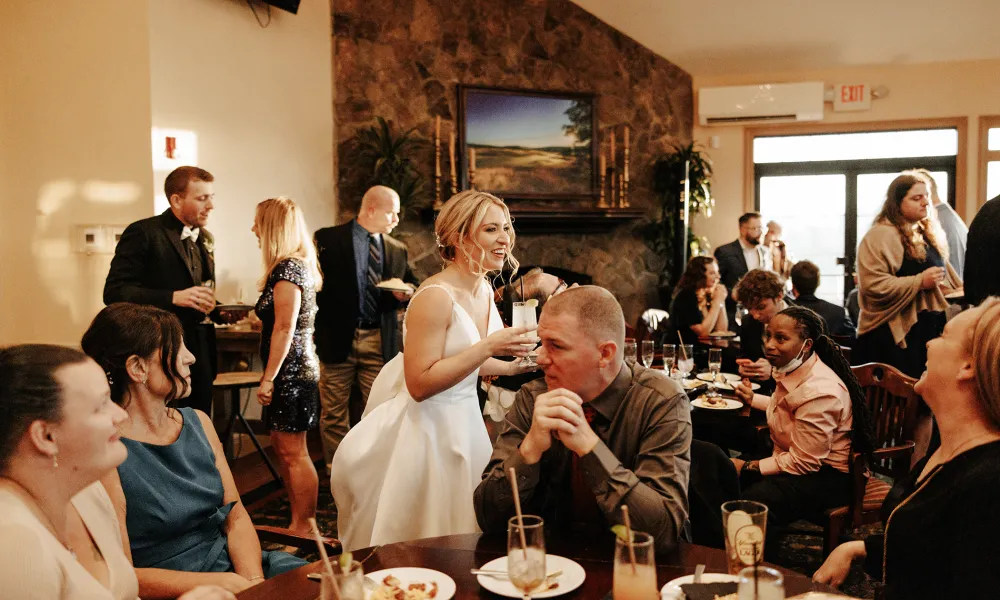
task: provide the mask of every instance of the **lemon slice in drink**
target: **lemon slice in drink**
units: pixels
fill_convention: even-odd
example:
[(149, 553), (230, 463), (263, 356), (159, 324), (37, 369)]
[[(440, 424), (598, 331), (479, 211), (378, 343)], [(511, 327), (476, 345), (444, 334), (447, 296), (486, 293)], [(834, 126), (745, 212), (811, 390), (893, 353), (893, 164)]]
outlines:
[(536, 308), (539, 304), (538, 300), (533, 298), (525, 301), (524, 306), (532, 308)]

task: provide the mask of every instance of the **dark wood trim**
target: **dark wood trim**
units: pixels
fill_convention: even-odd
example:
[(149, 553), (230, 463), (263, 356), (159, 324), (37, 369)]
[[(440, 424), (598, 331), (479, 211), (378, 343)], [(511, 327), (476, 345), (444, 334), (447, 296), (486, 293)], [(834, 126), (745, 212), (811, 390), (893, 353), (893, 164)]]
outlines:
[(646, 213), (645, 209), (639, 208), (615, 209), (583, 208), (578, 209), (569, 207), (564, 209), (554, 208), (512, 208), (511, 212), (516, 233), (591, 233), (606, 232), (621, 225), (643, 218)]
[(468, 175), (468, 157), (467, 134), (465, 119), (467, 110), (466, 101), (468, 91), (505, 95), (531, 96), (564, 99), (589, 100), (592, 107), (591, 123), (592, 135), (590, 146), (591, 158), (591, 180), (590, 191), (584, 194), (534, 193), (525, 193), (484, 190), (501, 196), (515, 203), (522, 200), (538, 201), (553, 205), (554, 210), (559, 210), (557, 204), (569, 201), (579, 204), (596, 204), (599, 195), (598, 182), (599, 157), (601, 142), (598, 115), (598, 97), (595, 93), (477, 86), (457, 84), (458, 99), (457, 122), (457, 152), (459, 187), (464, 190), (469, 188)]
[(921, 129), (956, 129), (958, 134), (956, 164), (954, 205), (957, 212), (964, 217), (967, 191), (967, 167), (968, 117), (949, 117), (947, 118), (916, 119), (881, 121), (868, 121), (845, 123), (811, 123), (748, 127), (744, 129), (744, 209), (751, 210), (754, 205), (755, 191), (755, 166), (753, 158), (753, 140), (758, 137), (772, 137), (823, 134), (875, 132), (879, 131), (899, 131)]
[[(978, 180), (977, 194), (974, 200), (976, 211), (989, 199), (987, 195), (987, 173), (988, 163), (992, 161), (1000, 161), (1000, 150), (989, 151), (988, 135), (989, 129), (1000, 127), (1000, 115), (979, 116)], [(962, 218), (965, 219), (965, 215), (961, 213)]]

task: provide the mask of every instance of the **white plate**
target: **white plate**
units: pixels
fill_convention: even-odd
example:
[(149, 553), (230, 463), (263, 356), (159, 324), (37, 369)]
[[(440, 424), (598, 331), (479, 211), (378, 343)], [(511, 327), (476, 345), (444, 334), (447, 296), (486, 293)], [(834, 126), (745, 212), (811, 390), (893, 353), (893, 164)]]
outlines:
[[(579, 588), (587, 578), (582, 566), (570, 559), (555, 555), (547, 554), (546, 559), (546, 574), (562, 569), (562, 574), (555, 578), (558, 587), (543, 592), (530, 594), (532, 598), (546, 598), (558, 596)], [(477, 575), (478, 581), (483, 588), (500, 595), (519, 599), (523, 598), (523, 594), (507, 579), (484, 575)], [(493, 560), (481, 566), (481, 569), (507, 572), (507, 556)]]
[(731, 338), (736, 336), (737, 334), (736, 332), (726, 331), (720, 331), (716, 332), (709, 333), (707, 337), (712, 338)]
[(706, 404), (705, 399), (699, 398), (692, 401), (691, 404), (696, 407), (709, 410), (721, 410), (726, 411), (739, 409), (743, 407), (742, 403), (733, 399), (721, 398), (725, 402), (724, 406)]
[(378, 284), (377, 283), (376, 287), (383, 290), (400, 292), (405, 293), (410, 293), (414, 291), (411, 287), (404, 285), (406, 284), (401, 285), (390, 282), (382, 282)]
[[(683, 584), (688, 584), (693, 583), (694, 575), (687, 575), (668, 582), (661, 588), (660, 594), (662, 600), (684, 600), (684, 595), (680, 587)], [(706, 583), (735, 582), (739, 581), (739, 575), (731, 575), (724, 573), (704, 573), (701, 582)]]
[(681, 380), (683, 389), (688, 390), (693, 390), (701, 387), (706, 385), (706, 383), (698, 380), (686, 379)]
[[(723, 377), (730, 382), (738, 382), (741, 380), (741, 376), (737, 374), (723, 373), (718, 373)], [(705, 373), (700, 373), (696, 375), (697, 379), (707, 382), (712, 382), (712, 376), (710, 372)]]
[(414, 567), (401, 567), (381, 570), (365, 574), (381, 586), (383, 581), (388, 576), (393, 576), (400, 581), (400, 587), (406, 589), (410, 583), (424, 583), (429, 585), (436, 581), (439, 590), (433, 600), (448, 600), (453, 597), (457, 589), (455, 581), (449, 576), (444, 573), (430, 569)]

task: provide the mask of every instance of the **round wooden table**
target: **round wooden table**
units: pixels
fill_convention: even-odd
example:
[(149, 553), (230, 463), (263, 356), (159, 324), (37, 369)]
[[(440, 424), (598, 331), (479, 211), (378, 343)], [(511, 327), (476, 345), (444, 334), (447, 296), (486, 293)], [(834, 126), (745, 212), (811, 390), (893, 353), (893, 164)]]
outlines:
[[(422, 567), (440, 571), (450, 576), (457, 584), (456, 600), (500, 597), (482, 588), (470, 570), (506, 554), (506, 534), (469, 534), (409, 541), (354, 552), (354, 559), (362, 562), (366, 573), (393, 567)], [(551, 532), (546, 541), (548, 553), (570, 558), (582, 565), (586, 572), (586, 581), (579, 588), (560, 597), (569, 599), (599, 600), (610, 594), (613, 581), (613, 561), (614, 539), (610, 532), (581, 533)], [(306, 578), (308, 573), (322, 571), (321, 563), (313, 563), (266, 581), (239, 594), (239, 600), (315, 600), (319, 594), (319, 583)], [(706, 565), (706, 572), (726, 572), (726, 560), (724, 550), (683, 543), (676, 551), (657, 557), (658, 588), (673, 579), (693, 573), (698, 564)], [(776, 566), (784, 574), (786, 597), (810, 591), (831, 591), (828, 587), (815, 584), (807, 577)]]

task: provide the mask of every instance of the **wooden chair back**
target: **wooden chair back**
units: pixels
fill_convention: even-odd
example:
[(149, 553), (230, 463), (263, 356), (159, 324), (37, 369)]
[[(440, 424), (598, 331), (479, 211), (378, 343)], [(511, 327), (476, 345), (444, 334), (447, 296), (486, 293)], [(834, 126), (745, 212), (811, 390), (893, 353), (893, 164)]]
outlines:
[(891, 366), (879, 363), (869, 363), (851, 368), (865, 393), (867, 404), (873, 419), (876, 451), (869, 466), (872, 470), (894, 478), (906, 474), (909, 469), (909, 457), (889, 456), (880, 457), (878, 450), (882, 449), (903, 447), (912, 444), (917, 423), (917, 414), (920, 398), (913, 388), (916, 379), (908, 376)]

